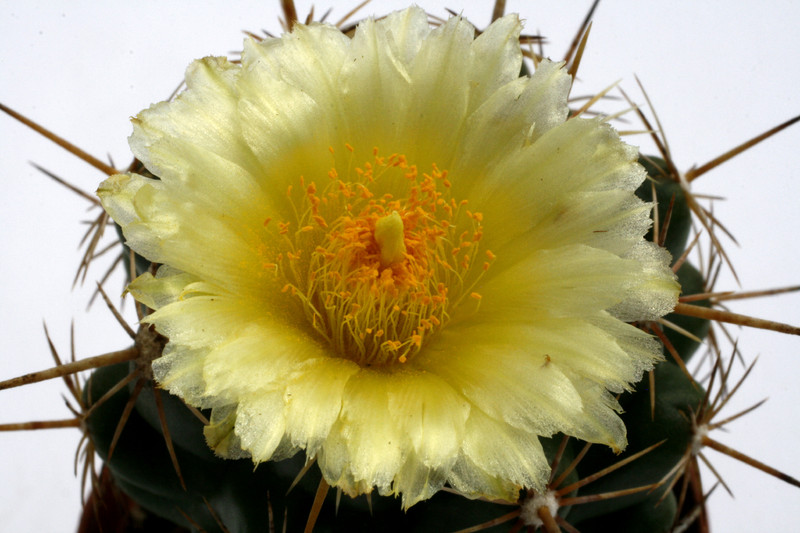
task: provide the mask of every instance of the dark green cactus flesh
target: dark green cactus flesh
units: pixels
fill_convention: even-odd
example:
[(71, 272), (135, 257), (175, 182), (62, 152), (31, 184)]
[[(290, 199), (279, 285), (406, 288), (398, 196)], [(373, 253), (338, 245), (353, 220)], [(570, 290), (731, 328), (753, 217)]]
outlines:
[[(663, 245), (670, 252), (674, 261), (681, 256), (686, 247), (691, 228), (691, 213), (684, 190), (676, 177), (671, 175), (667, 163), (661, 158), (654, 156), (640, 156), (639, 163), (644, 166), (649, 178), (642, 183), (636, 192), (638, 197), (649, 202), (654, 201), (653, 188), (655, 188), (658, 216), (661, 225), (659, 231), (669, 217), (668, 227)], [(646, 236), (646, 240), (654, 241), (652, 228)]]
[[(678, 271), (677, 275), (682, 289), (682, 295), (701, 294), (706, 293), (704, 277), (691, 263), (685, 262)], [(710, 328), (710, 320), (672, 313), (664, 317), (668, 321), (685, 330), (702, 340), (707, 336)], [(666, 329), (664, 333), (683, 361), (687, 362), (696, 351), (700, 343), (672, 329)], [(711, 307), (708, 299), (691, 302), (694, 306)], [(669, 361), (676, 362), (673, 358), (665, 350), (665, 355)]]

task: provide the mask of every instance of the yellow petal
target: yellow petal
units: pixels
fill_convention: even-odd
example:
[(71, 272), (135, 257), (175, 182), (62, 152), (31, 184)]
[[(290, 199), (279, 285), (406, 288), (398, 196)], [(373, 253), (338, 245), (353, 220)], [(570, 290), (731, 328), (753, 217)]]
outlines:
[(332, 426), (336, 421), (341, 413), (344, 388), (351, 376), (360, 370), (357, 364), (341, 358), (318, 358), (309, 360), (297, 367), (288, 379), (285, 394), (287, 433), (294, 445), (305, 447), (309, 457), (314, 457), (329, 434)]
[(483, 497), (513, 501), (518, 499), (520, 489), (526, 486), (542, 492), (549, 472), (549, 465), (539, 441), (525, 432), (498, 421), (493, 416), (489, 416), (474, 408), (466, 424), (466, 436), (462, 450), (449, 479), (453, 488), (471, 497)]

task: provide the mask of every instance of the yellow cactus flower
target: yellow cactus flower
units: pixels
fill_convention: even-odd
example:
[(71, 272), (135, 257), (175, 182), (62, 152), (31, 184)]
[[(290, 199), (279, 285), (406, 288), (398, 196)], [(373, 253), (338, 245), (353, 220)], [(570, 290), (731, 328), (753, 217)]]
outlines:
[(135, 251), (161, 266), (155, 276), (146, 273), (129, 285), (132, 295), (156, 311), (145, 319), (170, 340), (152, 369), (160, 385), (195, 406), (213, 409), (206, 436), (219, 455), (263, 461), (286, 458), (302, 450), (317, 461), (326, 481), (352, 495), (371, 492), (400, 495), (406, 508), (448, 485), (470, 497), (516, 499), (520, 487), (542, 489), (550, 471), (538, 438), (560, 432), (620, 449), (627, 443), (614, 394), (624, 391), (661, 357), (659, 344), (627, 321), (656, 319), (674, 308), (678, 292), (666, 252), (644, 240), (651, 207), (632, 194), (645, 177), (636, 154), (603, 119), (567, 119), (570, 78), (559, 63), (542, 62), (531, 77), (520, 77), (519, 19), (504, 16), (475, 39), (474, 27), (456, 16), (433, 30), (421, 8), (410, 8), (378, 21), (362, 21), (352, 40), (328, 24), (298, 25), (282, 38), (246, 42), (240, 65), (219, 57), (196, 60), (186, 72), (186, 90), (173, 101), (154, 105), (133, 120), (132, 151), (159, 180), (133, 174), (112, 176), (97, 193)]

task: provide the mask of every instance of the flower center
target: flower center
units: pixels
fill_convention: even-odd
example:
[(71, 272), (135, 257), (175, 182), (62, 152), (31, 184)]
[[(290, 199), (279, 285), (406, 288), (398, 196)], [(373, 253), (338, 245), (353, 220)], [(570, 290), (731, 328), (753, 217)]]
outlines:
[(469, 296), (477, 305), (481, 296), (472, 290), (495, 256), (487, 249), (485, 262), (477, 260), (482, 232), (482, 215), (466, 209), (467, 201), (452, 198), (447, 173), (432, 165), (430, 173), (421, 173), (401, 155), (381, 156), (374, 148), (372, 160), (341, 173), (334, 165), (319, 191), (315, 181), (307, 184), (301, 176), (299, 192), (290, 186), (288, 193), (297, 214), (297, 228), (290, 222), (280, 222), (277, 229), (286, 247), (270, 265), (285, 282), (282, 288), (300, 304), (312, 328), (330, 343), (337, 354), (365, 366), (386, 366), (410, 361), (429, 337), (448, 322), (452, 309)]

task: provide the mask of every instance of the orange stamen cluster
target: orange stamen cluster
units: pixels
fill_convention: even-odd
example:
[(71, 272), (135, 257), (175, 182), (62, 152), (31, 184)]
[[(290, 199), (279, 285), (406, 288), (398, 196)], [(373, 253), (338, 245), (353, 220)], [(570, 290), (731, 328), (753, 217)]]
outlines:
[[(478, 250), (482, 232), (482, 215), (466, 209), (467, 200), (457, 201), (451, 197), (447, 173), (432, 165), (431, 173), (421, 173), (401, 155), (381, 156), (374, 148), (372, 160), (347, 171), (345, 176), (335, 167), (330, 170), (321, 192), (314, 181), (307, 185), (301, 177), (299, 189), (290, 187), (287, 193), (294, 203), (298, 217), (297, 223), (281, 222), (277, 227), (288, 248), (275, 259), (275, 271), (286, 279), (284, 289), (299, 300), (312, 327), (330, 343), (336, 352), (365, 366), (406, 363), (419, 351), (426, 339), (449, 320), (451, 311), (466, 295), (479, 302), (480, 296), (472, 290), (495, 256), (486, 250), (487, 262), (478, 262)], [(375, 239), (376, 224), (389, 218), (394, 242), (392, 255), (382, 254), (381, 243), (386, 247), (385, 238)]]

